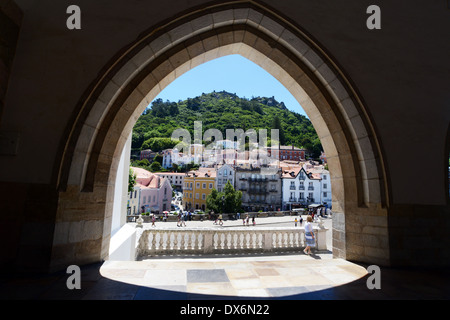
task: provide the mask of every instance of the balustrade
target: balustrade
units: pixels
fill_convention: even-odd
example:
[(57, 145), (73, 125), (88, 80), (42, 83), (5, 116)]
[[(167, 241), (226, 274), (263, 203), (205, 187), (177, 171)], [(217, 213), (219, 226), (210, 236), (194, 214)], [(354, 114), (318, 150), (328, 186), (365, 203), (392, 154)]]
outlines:
[[(166, 254), (203, 254), (226, 253), (261, 252), (292, 251), (298, 251), (305, 247), (304, 228), (262, 228), (242, 227), (230, 229), (200, 228), (182, 229), (176, 228), (170, 229), (151, 229), (143, 230), (137, 244), (137, 256), (150, 256)], [(327, 229), (315, 228), (316, 240), (316, 248), (319, 250), (326, 250), (326, 233)]]

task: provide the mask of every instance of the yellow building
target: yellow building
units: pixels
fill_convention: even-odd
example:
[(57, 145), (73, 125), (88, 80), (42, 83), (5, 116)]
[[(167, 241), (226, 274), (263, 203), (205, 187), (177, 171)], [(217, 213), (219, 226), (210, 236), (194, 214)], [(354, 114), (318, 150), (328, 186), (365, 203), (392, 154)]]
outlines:
[(192, 171), (188, 172), (184, 178), (183, 189), (183, 205), (184, 209), (189, 211), (198, 209), (204, 211), (206, 210), (206, 200), (207, 196), (211, 193), (212, 189), (215, 188), (215, 183), (216, 173), (214, 169), (208, 168), (201, 168), (196, 171)]

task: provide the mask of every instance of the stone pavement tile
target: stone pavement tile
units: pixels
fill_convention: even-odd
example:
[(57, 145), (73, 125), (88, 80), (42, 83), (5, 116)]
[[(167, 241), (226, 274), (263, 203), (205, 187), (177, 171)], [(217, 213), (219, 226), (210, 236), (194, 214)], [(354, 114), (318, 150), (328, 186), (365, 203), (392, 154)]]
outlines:
[(260, 279), (259, 277), (257, 278), (235, 279), (231, 280), (231, 283), (233, 287), (237, 290), (246, 289), (257, 289), (262, 288), (262, 284)]
[(230, 280), (231, 281), (235, 280), (250, 279), (257, 279), (258, 277), (252, 269), (230, 269), (226, 270), (227, 275)]
[(276, 271), (281, 275), (286, 277), (290, 277), (300, 275), (298, 276), (304, 275), (302, 276), (309, 275), (317, 275), (317, 273), (315, 273), (313, 268), (309, 267), (292, 267), (288, 268), (275, 268)]
[(153, 269), (155, 270), (147, 270), (144, 277), (144, 282), (146, 286), (161, 286), (165, 285), (174, 286), (185, 286), (187, 282), (187, 275), (186, 270), (159, 270)]
[(261, 276), (260, 279), (261, 284), (263, 288), (280, 287), (287, 287), (292, 286), (292, 282), (291, 282), (286, 278), (282, 276)]
[(189, 269), (191, 270), (187, 270), (187, 282), (190, 283), (215, 282), (229, 282), (228, 276), (227, 275), (224, 269)]
[(255, 272), (260, 276), (277, 276), (281, 274), (275, 269), (273, 268), (255, 268)]
[(185, 290), (189, 293), (209, 295), (229, 296), (231, 297), (237, 295), (235, 288), (228, 282), (205, 282), (201, 283), (188, 283)]
[(290, 281), (291, 286), (302, 286), (321, 285), (326, 285), (330, 284), (330, 280), (320, 275), (297, 275), (289, 278), (289, 283)]

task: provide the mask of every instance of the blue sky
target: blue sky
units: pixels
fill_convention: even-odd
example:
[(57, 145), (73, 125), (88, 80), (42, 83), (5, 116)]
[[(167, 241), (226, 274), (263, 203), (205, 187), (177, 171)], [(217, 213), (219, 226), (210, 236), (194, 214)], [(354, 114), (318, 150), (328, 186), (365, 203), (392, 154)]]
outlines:
[(277, 80), (263, 69), (247, 59), (239, 55), (230, 55), (210, 61), (199, 66), (180, 76), (163, 90), (155, 99), (161, 98), (164, 101), (178, 101), (199, 96), (203, 93), (209, 93), (215, 91), (225, 91), (236, 94), (240, 97), (250, 98), (259, 96), (270, 97), (274, 96), (278, 102), (284, 102), (288, 109), (306, 116), (304, 111), (296, 100), (286, 88)]

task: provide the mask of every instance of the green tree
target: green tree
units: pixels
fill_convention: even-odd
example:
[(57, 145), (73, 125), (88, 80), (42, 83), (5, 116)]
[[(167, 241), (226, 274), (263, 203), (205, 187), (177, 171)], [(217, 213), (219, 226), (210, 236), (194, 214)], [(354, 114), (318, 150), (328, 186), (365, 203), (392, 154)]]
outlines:
[(129, 175), (128, 188), (128, 192), (133, 192), (134, 188), (134, 187), (136, 184), (136, 175), (130, 167), (129, 171)]
[(161, 163), (160, 163), (156, 161), (154, 161), (150, 166), (150, 171), (153, 172), (158, 172), (162, 170), (162, 168)]
[(156, 154), (153, 160), (153, 162), (159, 162), (161, 164), (163, 161), (163, 156), (160, 154)]
[(285, 133), (284, 132), (280, 118), (277, 114), (273, 119), (272, 124), (272, 129), (276, 129), (279, 130), (279, 144), (281, 145), (285, 145), (286, 143)]
[(206, 201), (206, 205), (208, 210), (217, 213), (219, 212), (218, 200), (219, 198), (219, 192), (214, 188), (213, 188), (210, 194), (207, 196)]
[(216, 213), (234, 213), (238, 212), (241, 208), (242, 202), (242, 191), (236, 191), (229, 181), (228, 181), (224, 188), (224, 192), (219, 192), (215, 189), (212, 190), (211, 194), (207, 196), (206, 202), (208, 210), (214, 211)]

